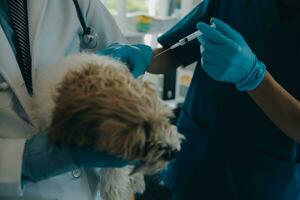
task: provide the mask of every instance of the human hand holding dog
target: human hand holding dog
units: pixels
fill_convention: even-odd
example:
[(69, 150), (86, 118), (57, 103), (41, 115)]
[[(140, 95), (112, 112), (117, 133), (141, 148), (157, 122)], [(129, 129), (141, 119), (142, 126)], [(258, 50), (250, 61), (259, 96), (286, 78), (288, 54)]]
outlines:
[(84, 147), (72, 146), (71, 149), (71, 153), (76, 165), (83, 167), (102, 168), (117, 168), (126, 166), (128, 163), (128, 161), (122, 159), (105, 152), (94, 151), (88, 147)]
[(133, 76), (136, 78), (144, 74), (150, 63), (152, 59), (152, 48), (146, 45), (141, 44), (131, 45), (125, 45), (117, 43), (114, 43), (107, 48), (96, 52), (99, 55), (107, 55), (119, 60), (127, 65)]
[(23, 181), (37, 182), (57, 175), (62, 174), (80, 167), (104, 168), (109, 167), (122, 167), (128, 164), (128, 162), (124, 160), (119, 159), (115, 156), (110, 155), (104, 152), (97, 152), (93, 151), (86, 147), (71, 146), (65, 145), (55, 145), (49, 141), (47, 133), (39, 133), (27, 139), (23, 155), (22, 176)]

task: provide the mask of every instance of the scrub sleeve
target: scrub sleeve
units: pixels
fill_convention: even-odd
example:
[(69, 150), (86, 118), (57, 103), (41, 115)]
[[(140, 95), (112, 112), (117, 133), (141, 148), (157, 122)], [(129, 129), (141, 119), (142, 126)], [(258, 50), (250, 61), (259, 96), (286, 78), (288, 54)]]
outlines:
[[(180, 199), (187, 198), (184, 187), (180, 187), (182, 183), (184, 186), (190, 177), (186, 175), (191, 173), (180, 173), (183, 169), (184, 171), (188, 170), (192, 167), (195, 162), (199, 163), (198, 158), (192, 156), (198, 154), (199, 152), (203, 152), (203, 148), (207, 144), (200, 145), (196, 145), (193, 141), (203, 141), (204, 144), (207, 139), (207, 135), (192, 133), (193, 131), (188, 130), (195, 130), (197, 133), (199, 130), (199, 126), (194, 123), (190, 118), (186, 118), (185, 115), (181, 114), (179, 120), (178, 127), (183, 134), (185, 135), (187, 140), (183, 143), (182, 147), (182, 152), (169, 164), (168, 168), (161, 173), (162, 176), (167, 187), (169, 187), (173, 192), (176, 191), (176, 197)], [(198, 30), (197, 29), (196, 25), (199, 21), (208, 23), (210, 19), (211, 13), (211, 8), (214, 1), (206, 0), (208, 1), (204, 1), (196, 7), (185, 17), (181, 21), (168, 31), (160, 37), (158, 38), (158, 42), (166, 49), (174, 44), (184, 37)], [(200, 45), (197, 39), (196, 39), (191, 42), (187, 44), (173, 50), (172, 51), (182, 66), (187, 66), (192, 63), (201, 59), (200, 50)], [(181, 159), (187, 156), (191, 156), (190, 159)], [(181, 163), (182, 160), (186, 160), (186, 163)], [(185, 102), (186, 105), (189, 102)], [(186, 187), (190, 187), (187, 184)]]
[[(181, 21), (168, 31), (158, 38), (158, 42), (166, 49), (174, 44), (184, 37), (198, 30), (197, 29), (196, 25), (199, 21), (208, 23), (210, 19), (210, 13), (208, 12), (213, 3), (213, 1), (206, 0), (200, 4), (195, 8), (185, 17)], [(186, 66), (198, 60), (199, 60), (200, 52), (199, 43), (197, 39), (187, 44), (176, 49), (172, 50), (176, 57), (180, 62), (184, 66)]]

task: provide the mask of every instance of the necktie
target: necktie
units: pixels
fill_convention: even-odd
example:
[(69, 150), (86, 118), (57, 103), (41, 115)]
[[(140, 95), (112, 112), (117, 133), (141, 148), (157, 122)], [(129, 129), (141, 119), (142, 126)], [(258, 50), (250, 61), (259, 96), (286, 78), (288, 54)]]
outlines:
[(12, 23), (15, 34), (16, 56), (22, 75), (28, 92), (31, 96), (33, 92), (32, 86), (31, 63), (30, 45), (29, 40), (28, 20), (27, 9), (27, 0), (8, 0), (9, 13), (10, 13)]

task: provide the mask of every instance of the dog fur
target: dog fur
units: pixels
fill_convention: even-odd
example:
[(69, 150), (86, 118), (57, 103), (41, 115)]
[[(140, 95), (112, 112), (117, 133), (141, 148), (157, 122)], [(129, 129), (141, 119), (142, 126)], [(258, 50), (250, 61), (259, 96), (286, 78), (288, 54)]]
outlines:
[(32, 116), (37, 131), (47, 130), (51, 141), (57, 144), (73, 144), (90, 147), (97, 151), (106, 151), (129, 161), (138, 160), (139, 164), (118, 169), (101, 169), (99, 186), (103, 200), (125, 200), (131, 192), (144, 192), (145, 184), (143, 180), (143, 174), (149, 174), (157, 172), (166, 166), (176, 152), (180, 150), (180, 145), (184, 137), (178, 133), (176, 127), (171, 125), (169, 120), (173, 115), (171, 109), (163, 104), (152, 85), (140, 79), (133, 79), (126, 65), (109, 57), (86, 54), (77, 54), (65, 58), (54, 67), (47, 68), (44, 73), (41, 69), (33, 90), (38, 92), (33, 95)]

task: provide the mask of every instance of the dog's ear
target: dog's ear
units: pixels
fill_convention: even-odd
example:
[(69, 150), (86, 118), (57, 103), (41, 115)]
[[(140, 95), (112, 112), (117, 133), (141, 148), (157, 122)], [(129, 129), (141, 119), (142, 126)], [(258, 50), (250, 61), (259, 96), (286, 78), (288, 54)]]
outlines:
[(93, 149), (101, 151), (107, 151), (115, 155), (119, 155), (126, 159), (133, 160), (140, 156), (144, 150), (145, 144), (150, 135), (150, 128), (142, 123), (129, 123), (124, 119), (116, 117), (111, 117), (105, 116), (99, 107), (99, 102), (96, 102), (92, 99), (85, 99), (80, 102), (74, 99), (70, 102), (62, 106), (57, 105), (49, 132), (49, 139), (57, 144), (75, 144), (81, 146), (86, 146), (93, 147)]
[(49, 136), (50, 140), (56, 143), (76, 144), (80, 146), (84, 145), (93, 147), (95, 142), (97, 138), (97, 131), (102, 119), (99, 116), (98, 110), (99, 104), (95, 100), (86, 98), (80, 99), (69, 98), (66, 94), (63, 98), (59, 99), (54, 110), (53, 118), (51, 124), (49, 131)]
[(114, 119), (110, 119), (103, 122), (99, 127), (98, 131), (98, 135), (96, 145), (96, 149), (101, 150), (106, 150), (112, 153), (112, 154), (119, 155), (126, 159), (132, 160), (138, 158), (141, 153), (144, 149), (145, 144), (147, 140), (147, 135), (145, 134), (145, 130), (143, 126), (134, 123), (131, 127), (125, 122), (121, 120)]

